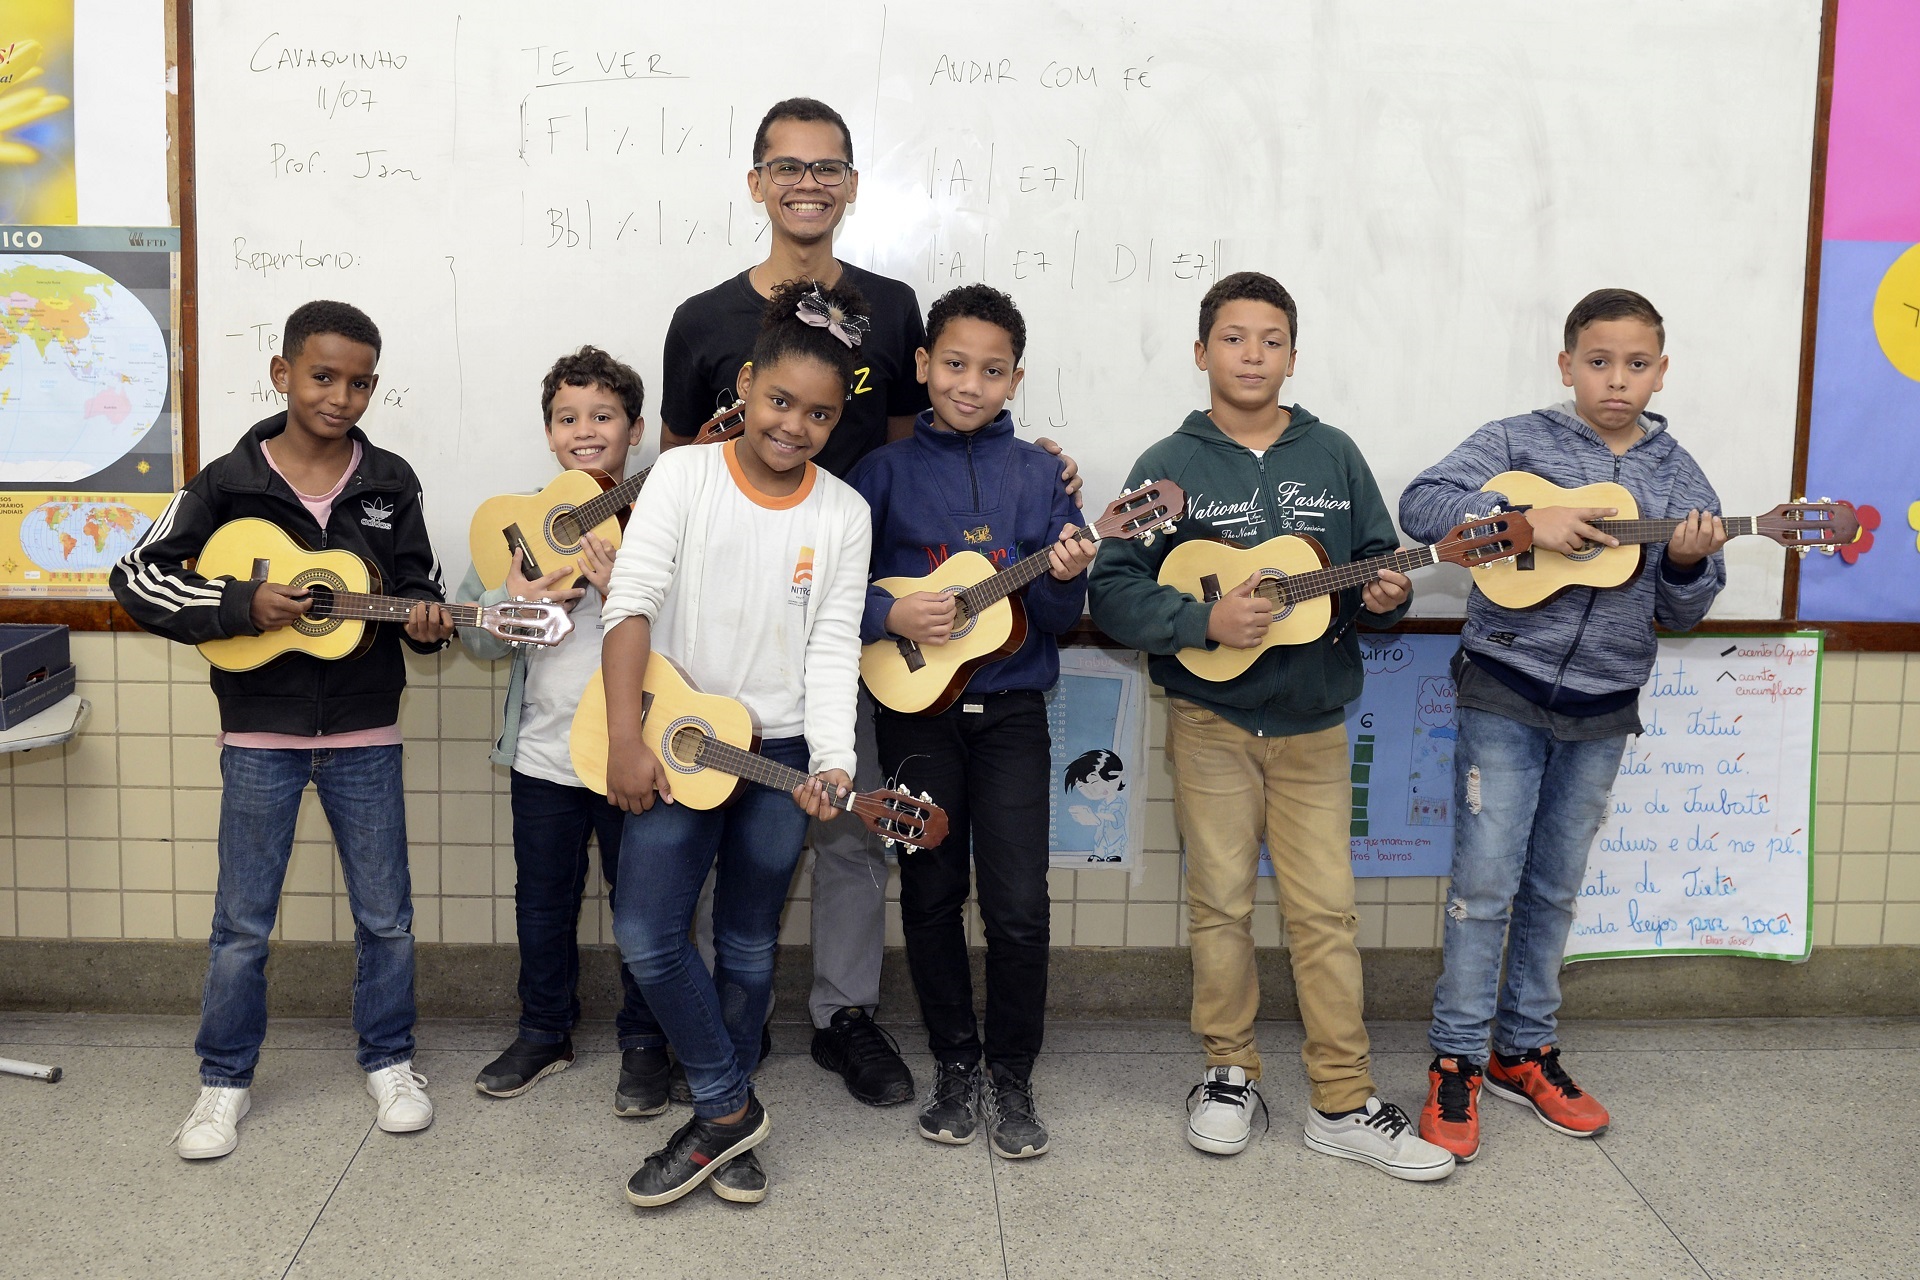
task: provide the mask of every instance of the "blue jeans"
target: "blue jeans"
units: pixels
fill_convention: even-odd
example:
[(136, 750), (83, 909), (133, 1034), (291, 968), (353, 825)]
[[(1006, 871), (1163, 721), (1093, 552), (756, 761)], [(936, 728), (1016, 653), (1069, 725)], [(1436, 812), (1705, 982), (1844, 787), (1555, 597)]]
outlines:
[[(562, 1044), (580, 1018), (578, 924), (587, 875), (589, 837), (598, 837), (603, 875), (611, 891), (616, 885), (625, 814), (589, 788), (559, 784), (516, 771), (509, 772), (516, 874), (515, 904), (520, 963), (518, 992), (522, 1007), (518, 1034), (534, 1044)], [(629, 968), (621, 966), (623, 1001), (615, 1022), (620, 1049), (659, 1043), (661, 1033)]]
[(219, 873), (200, 1028), (195, 1042), (205, 1086), (250, 1087), (266, 1025), (266, 962), (303, 790), (312, 781), (333, 831), (355, 923), (356, 963), (352, 1011), (359, 1042), (357, 1064), (367, 1073), (410, 1060), (415, 1052), (414, 950), (400, 745), (329, 750), (289, 750), (224, 747), (220, 758), (223, 779), (218, 842)]
[[(703, 811), (659, 802), (643, 814), (627, 814), (613, 905), (614, 930), (624, 958), (686, 1072), (697, 1116), (709, 1118), (730, 1114), (746, 1103), (770, 996), (779, 923), (809, 820), (785, 793), (750, 784), (737, 800), (719, 809)], [(715, 967), (709, 975), (691, 939), (691, 926), (701, 887), (718, 858), (713, 910)], [(803, 771), (810, 757), (804, 738), (766, 740), (761, 754)], [(844, 814), (834, 821), (858, 821)]]
[(1490, 1037), (1494, 1051), (1512, 1055), (1554, 1043), (1561, 994), (1559, 973), (1591, 844), (1605, 817), (1627, 736), (1572, 742), (1494, 713), (1464, 706), (1458, 709), (1455, 803), (1455, 842), (1444, 922), (1444, 970), (1436, 988), (1430, 1043), (1438, 1053), (1485, 1061)]

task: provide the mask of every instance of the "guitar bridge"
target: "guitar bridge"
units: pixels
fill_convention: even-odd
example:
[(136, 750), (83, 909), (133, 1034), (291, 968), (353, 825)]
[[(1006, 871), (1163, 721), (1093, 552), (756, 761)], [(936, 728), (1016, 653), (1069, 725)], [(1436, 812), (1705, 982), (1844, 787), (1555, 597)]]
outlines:
[(926, 667), (926, 661), (918, 644), (904, 637), (896, 637), (896, 644), (910, 673), (917, 672)]
[(1222, 596), (1218, 575), (1214, 574), (1206, 574), (1201, 578), (1200, 583), (1202, 590), (1201, 601), (1207, 603), (1217, 602)]
[(509, 551), (510, 558), (513, 551), (518, 550), (522, 555), (521, 568), (523, 577), (532, 580), (544, 576), (531, 547), (518, 525), (514, 523), (507, 526), (503, 532)]

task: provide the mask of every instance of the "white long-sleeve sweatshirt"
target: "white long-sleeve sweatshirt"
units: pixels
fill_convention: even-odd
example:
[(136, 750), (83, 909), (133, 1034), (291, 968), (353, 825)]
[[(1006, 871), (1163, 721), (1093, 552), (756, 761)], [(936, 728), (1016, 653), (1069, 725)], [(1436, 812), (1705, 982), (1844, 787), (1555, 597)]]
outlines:
[(738, 698), (753, 713), (764, 738), (804, 736), (810, 745), (810, 771), (855, 770), (855, 726), (860, 624), (870, 560), (871, 518), (865, 501), (847, 484), (809, 463), (798, 490), (784, 498), (755, 491), (740, 468), (737, 439), (720, 446), (676, 448), (662, 455), (637, 500), (614, 567), (603, 612), (607, 633), (636, 614), (651, 620), (652, 652), (674, 658), (702, 691)]

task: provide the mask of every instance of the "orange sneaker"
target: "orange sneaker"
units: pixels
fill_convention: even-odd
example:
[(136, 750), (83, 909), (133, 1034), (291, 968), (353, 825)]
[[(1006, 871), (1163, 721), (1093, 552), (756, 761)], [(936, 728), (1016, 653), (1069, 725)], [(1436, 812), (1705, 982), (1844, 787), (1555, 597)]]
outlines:
[(1430, 1092), (1419, 1118), (1419, 1134), (1421, 1138), (1448, 1151), (1461, 1163), (1473, 1161), (1479, 1151), (1479, 1123), (1477, 1103), (1482, 1081), (1481, 1068), (1472, 1061), (1450, 1056), (1435, 1057), (1429, 1069)]
[(1560, 1064), (1558, 1046), (1550, 1045), (1514, 1057), (1497, 1053), (1486, 1063), (1486, 1091), (1509, 1101), (1530, 1107), (1542, 1122), (1559, 1133), (1578, 1138), (1594, 1138), (1606, 1133), (1611, 1119), (1606, 1109), (1576, 1085)]

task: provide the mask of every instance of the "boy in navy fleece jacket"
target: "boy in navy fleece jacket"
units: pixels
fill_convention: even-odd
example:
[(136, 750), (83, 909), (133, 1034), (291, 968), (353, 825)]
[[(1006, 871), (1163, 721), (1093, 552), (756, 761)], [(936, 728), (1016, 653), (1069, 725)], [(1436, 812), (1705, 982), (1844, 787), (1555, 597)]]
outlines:
[[(1015, 438), (1011, 415), (1002, 408), (1021, 382), (1026, 325), (1009, 297), (982, 284), (955, 289), (936, 301), (927, 320), (927, 346), (917, 352), (918, 377), (928, 385), (932, 407), (917, 420), (913, 436), (871, 453), (847, 477), (873, 510), (873, 578), (925, 576), (957, 549), (977, 550), (1002, 569), (1051, 544), (1051, 567), (1021, 595), (1030, 627), (1019, 650), (974, 672), (960, 700), (936, 715), (908, 715), (877, 707), (876, 735), (882, 769), (915, 792), (925, 790), (950, 816), (950, 836), (941, 846), (901, 857), (901, 909), (908, 959), (938, 1073), (917, 1121), (922, 1136), (940, 1143), (969, 1144), (976, 1133), (976, 1097), (984, 1100), (990, 1143), (1006, 1159), (1044, 1154), (1049, 1136), (1033, 1105), (1030, 1076), (1042, 1039), (1049, 942), (1047, 816), (1051, 770), (1044, 693), (1058, 678), (1057, 637), (1078, 622), (1094, 547), (1074, 537), (1076, 509), (1051, 453)], [(953, 596), (921, 591), (898, 599), (872, 586), (862, 629), (863, 644), (900, 636), (924, 645), (945, 644), (956, 626)], [(970, 849), (988, 947), (985, 1046), (976, 1025), (963, 919), (969, 889)]]
[[(1412, 482), (1400, 500), (1400, 522), (1410, 538), (1432, 542), (1452, 526), (1509, 503), (1481, 487), (1505, 470), (1528, 471), (1566, 489), (1609, 480), (1628, 488), (1643, 518), (1682, 520), (1669, 543), (1647, 547), (1641, 573), (1618, 588), (1575, 587), (1532, 610), (1508, 610), (1473, 591), (1454, 670), (1458, 691), (1454, 852), (1444, 929), (1444, 961), (1429, 1038), (1436, 1052), (1419, 1133), (1465, 1162), (1478, 1155), (1478, 1090), (1530, 1107), (1545, 1125), (1571, 1137), (1594, 1138), (1607, 1131), (1610, 1114), (1562, 1068), (1555, 1040), (1560, 969), (1590, 846), (1603, 818), (1628, 735), (1641, 732), (1636, 700), (1655, 660), (1655, 624), (1679, 632), (1696, 626), (1725, 582), (1724, 530), (1714, 489), (1659, 415), (1644, 412), (1667, 369), (1661, 316), (1643, 296), (1609, 288), (1587, 295), (1568, 316), (1559, 367), (1573, 401), (1486, 425)], [(1618, 544), (1587, 522), (1617, 515), (1613, 509), (1552, 507), (1529, 510), (1536, 548), (1570, 554), (1589, 543)]]

